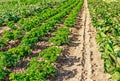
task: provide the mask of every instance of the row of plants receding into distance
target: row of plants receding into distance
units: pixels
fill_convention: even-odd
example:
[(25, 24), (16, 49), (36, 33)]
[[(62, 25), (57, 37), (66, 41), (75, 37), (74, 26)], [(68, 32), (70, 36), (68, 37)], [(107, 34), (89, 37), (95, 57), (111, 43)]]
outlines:
[(96, 26), (97, 32), (96, 41), (97, 41), (99, 45), (99, 49), (102, 53), (101, 58), (104, 59), (104, 66), (105, 72), (109, 73), (111, 75), (110, 77), (118, 81), (120, 81), (120, 12), (119, 14), (120, 8), (120, 2), (116, 0), (117, 1), (108, 2), (101, 0), (91, 0), (91, 1), (89, 0), (89, 7), (92, 19), (92, 21), (95, 28)]
[(0, 26), (3, 26), (8, 24), (7, 22), (11, 21), (14, 22), (18, 22), (20, 19), (29, 17), (30, 16), (34, 16), (35, 14), (40, 12), (44, 9), (50, 8), (51, 6), (51, 8), (60, 3), (67, 1), (68, 0), (46, 0), (48, 1), (44, 0), (24, 0), (26, 1), (22, 0), (12, 0), (14, 1), (10, 1), (0, 2), (0, 10), (1, 8), (0, 13)]
[[(19, 20), (19, 22), (18, 23), (14, 24), (13, 22), (9, 22), (9, 27), (13, 30), (9, 31), (10, 30), (6, 31), (3, 35), (2, 33), (2, 39), (0, 39), (0, 47), (1, 49), (5, 47), (5, 45), (8, 45), (9, 40), (14, 40), (21, 39), (26, 33), (27, 32), (31, 31), (33, 28), (37, 28), (37, 27), (41, 26), (41, 23), (46, 23), (47, 22), (49, 18), (53, 17), (55, 15), (60, 12), (69, 5), (72, 3), (67, 4), (67, 2), (63, 3), (62, 5), (62, 3), (57, 6), (58, 7), (53, 8), (49, 8), (44, 10), (40, 13), (38, 13), (34, 16), (28, 17), (30, 18), (26, 18)], [(17, 26), (15, 25), (17, 24)]]
[[(16, 81), (50, 81), (48, 80), (50, 76), (54, 76), (57, 69), (54, 65), (54, 64), (58, 59), (59, 55), (62, 53), (62, 49), (58, 46), (60, 46), (64, 44), (69, 44), (69, 41), (68, 36), (70, 33), (68, 26), (75, 26), (75, 21), (78, 14), (83, 3), (83, 0), (69, 0), (65, 2), (57, 5), (59, 7), (51, 8), (47, 9), (42, 11), (40, 14), (36, 14), (35, 16), (25, 19), (24, 19), (18, 23), (20, 23), (23, 25), (19, 28), (13, 29), (11, 32), (19, 30), (24, 31), (22, 32), (23, 36), (21, 42), (18, 46), (10, 49), (8, 51), (0, 52), (0, 80), (4, 80), (7, 76), (9, 76), (9, 80)], [(16, 73), (10, 72), (7, 68), (13, 67), (22, 59), (31, 54), (31, 48), (43, 37), (47, 36), (48, 32), (49, 32), (54, 29), (56, 24), (61, 22), (62, 20), (66, 15), (68, 15), (66, 19), (63, 27), (59, 27), (55, 32), (51, 33), (54, 34), (54, 37), (51, 37), (48, 41), (49, 43), (53, 43), (53, 45), (43, 50), (40, 53), (38, 57), (33, 57), (30, 61), (27, 68), (24, 73)], [(10, 40), (11, 38), (12, 37), (3, 36), (2, 40), (4, 38), (5, 38)], [(21, 27), (26, 23), (29, 23), (24, 27), (28, 27), (25, 29)], [(31, 25), (34, 21), (35, 19), (36, 21), (35, 25)], [(15, 34), (18, 35), (16, 39), (20, 38), (19, 37), (19, 34)], [(44, 22), (43, 24), (39, 24), (42, 23), (41, 18)], [(69, 23), (68, 21), (74, 21)], [(23, 33), (23, 32), (27, 32), (28, 33)], [(14, 41), (14, 37), (13, 35), (13, 39)], [(30, 21), (30, 23), (29, 22), (26, 21)], [(41, 15), (42, 17), (39, 16)], [(31, 20), (32, 19), (34, 20)], [(30, 30), (27, 30), (28, 29)]]

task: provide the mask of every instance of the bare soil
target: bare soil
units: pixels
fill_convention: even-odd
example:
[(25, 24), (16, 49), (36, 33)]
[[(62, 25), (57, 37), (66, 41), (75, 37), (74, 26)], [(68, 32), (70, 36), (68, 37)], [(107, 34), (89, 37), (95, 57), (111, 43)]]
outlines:
[(20, 44), (20, 40), (10, 40), (7, 45), (6, 45), (1, 48), (0, 49), (1, 52), (7, 51), (7, 50), (15, 47), (19, 45)]
[(73, 28), (71, 28), (71, 36), (70, 34), (69, 38), (71, 42), (71, 45), (67, 46), (69, 45), (64, 46), (64, 48), (63, 52), (56, 65), (57, 65), (58, 70), (55, 77), (50, 80), (52, 81), (111, 81), (113, 80), (109, 79), (107, 74), (105, 73), (104, 72), (104, 63), (102, 59), (101, 61), (101, 54), (98, 50), (98, 44), (97, 46), (95, 38), (96, 36), (96, 29), (92, 26), (89, 11), (87, 6), (87, 0), (84, 0), (84, 4), (82, 9), (76, 21), (76, 26)]
[(10, 28), (6, 26), (2, 26), (4, 27), (0, 27), (0, 34), (4, 32), (6, 30), (10, 30)]
[(40, 52), (48, 47), (52, 46), (54, 44), (48, 43), (48, 40), (55, 35), (52, 34), (52, 32), (55, 32), (56, 31), (58, 27), (62, 27), (63, 26), (64, 18), (61, 23), (57, 24), (56, 25), (54, 29), (49, 32), (46, 36), (39, 39), (39, 42), (38, 42), (33, 46), (31, 50), (31, 54), (27, 56), (23, 59), (20, 60), (15, 67), (7, 68), (12, 72), (17, 73), (21, 73), (25, 72), (31, 59), (34, 57), (38, 57), (38, 56)]
[[(58, 69), (58, 70), (55, 77), (50, 79), (52, 81), (112, 81), (112, 80), (108, 78), (106, 73), (104, 73), (104, 63), (102, 59), (101, 61), (101, 54), (98, 50), (98, 46), (96, 43), (95, 36), (96, 38), (96, 29), (92, 26), (89, 11), (87, 5), (87, 0), (84, 0), (84, 4), (82, 9), (79, 14), (76, 21), (76, 26), (72, 28), (70, 28), (71, 34), (69, 37), (71, 43), (69, 44), (71, 45), (64, 45), (62, 46), (63, 50), (63, 52), (56, 64), (55, 64)], [(31, 55), (26, 57), (26, 58), (22, 60), (14, 67), (8, 69), (15, 73), (23, 73), (26, 69), (29, 62), (31, 58), (39, 56), (38, 55), (38, 53), (44, 49), (52, 45), (48, 43), (49, 38), (52, 37), (52, 32), (56, 31), (56, 29), (52, 30), (47, 36), (42, 39), (31, 49), (32, 53)], [(63, 26), (64, 18), (62, 24), (57, 24), (55, 28)]]
[(53, 28), (50, 32), (49, 31), (47, 35), (39, 39), (39, 43), (38, 41), (32, 48), (31, 51), (32, 53), (31, 54), (27, 56), (23, 59), (20, 60), (15, 67), (6, 68), (9, 70), (14, 73), (21, 73), (25, 72), (26, 68), (27, 70), (28, 64), (33, 57), (37, 57), (41, 51), (47, 48), (48, 47), (53, 46), (53, 44), (48, 43), (48, 40), (55, 35), (51, 34), (56, 31), (58, 31), (56, 30), (60, 27), (64, 27), (64, 25), (63, 24), (68, 15), (66, 15), (62, 20), (61, 22), (55, 25), (54, 30)]

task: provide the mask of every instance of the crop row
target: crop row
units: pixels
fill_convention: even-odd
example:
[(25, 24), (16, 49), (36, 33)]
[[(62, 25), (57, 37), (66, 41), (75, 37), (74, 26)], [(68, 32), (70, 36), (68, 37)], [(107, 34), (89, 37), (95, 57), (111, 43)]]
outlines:
[(69, 15), (67, 19), (65, 20), (64, 25), (70, 27), (75, 26), (75, 22), (77, 17), (80, 10), (79, 10), (82, 6), (81, 5), (83, 4), (82, 1), (81, 1), (78, 6), (78, 7), (74, 9), (74, 11), (70, 14)]
[[(5, 46), (8, 42), (10, 40), (15, 40), (19, 38), (22, 38), (26, 31), (27, 31), (27, 32), (36, 27), (39, 27), (40, 24), (49, 18), (57, 14), (63, 10), (73, 2), (75, 1), (70, 1), (70, 0), (62, 4), (59, 4), (57, 8), (51, 9), (52, 8), (44, 10), (40, 13), (36, 14), (36, 16), (33, 16), (29, 18), (25, 19), (21, 19), (20, 24), (21, 22), (21, 27), (18, 29), (11, 31), (7, 31), (3, 34), (3, 38), (1, 39), (0, 40), (0, 46), (1, 48)], [(13, 24), (10, 25), (15, 26)]]
[(120, 8), (120, 2), (116, 1), (108, 2), (100, 0), (91, 0), (93, 1), (89, 1), (89, 6), (92, 19), (92, 21), (95, 28), (96, 26), (97, 32), (97, 34), (96, 39), (99, 45), (99, 49), (102, 53), (101, 57), (102, 57), (103, 60), (104, 58), (104, 66), (105, 72), (109, 73), (111, 75), (110, 77), (118, 81), (120, 81), (120, 38), (119, 40), (120, 36), (120, 12), (119, 14)]
[[(82, 9), (83, 0), (81, 0), (79, 3), (67, 17), (65, 20), (64, 25), (65, 26), (67, 27), (57, 28), (59, 29), (57, 31), (53, 33), (54, 37), (50, 38), (49, 41), (50, 42), (51, 42), (55, 45), (69, 44), (68, 35), (70, 35), (70, 33), (69, 28), (65, 28), (71, 26), (72, 27), (73, 26), (74, 28), (75, 24), (75, 22), (79, 12), (80, 12), (81, 7)], [(71, 25), (71, 23), (74, 24), (74, 25)], [(70, 20), (69, 21), (69, 19), (70, 19)], [(72, 21), (74, 22), (71, 22)], [(67, 26), (66, 25), (67, 23)], [(62, 32), (62, 33), (61, 34), (61, 32)]]
[(53, 29), (56, 23), (60, 22), (63, 17), (67, 15), (65, 14), (68, 14), (71, 9), (77, 4), (78, 4), (78, 1), (80, 0), (75, 0), (75, 2), (71, 5), (63, 10), (63, 11), (49, 19), (45, 22), (46, 23), (40, 26), (41, 27), (34, 28), (24, 36), (22, 40), (20, 45), (17, 47), (11, 49), (5, 52), (1, 52), (0, 57), (1, 59), (0, 60), (1, 64), (0, 62), (1, 65), (0, 70), (2, 74), (0, 75), (2, 76), (1, 79), (5, 77), (6, 73), (5, 66), (8, 67), (16, 65), (16, 64), (19, 60), (27, 55), (29, 55), (31, 53), (30, 49), (35, 43), (39, 41), (40, 38), (46, 35), (49, 31)]
[[(65, 27), (59, 27), (56, 32), (53, 33), (55, 36), (49, 39), (49, 40), (50, 43), (54, 43), (55, 46), (52, 46), (45, 49), (40, 53), (38, 57), (32, 58), (28, 65), (28, 67), (25, 72), (21, 74), (19, 73), (13, 74), (15, 73), (10, 73), (10, 78), (12, 81), (16, 80), (14, 81), (49, 81), (48, 79), (52, 76), (54, 76), (57, 69), (54, 65), (54, 64), (58, 59), (59, 55), (62, 53), (62, 49), (58, 48), (58, 46), (69, 42), (68, 40), (68, 36), (70, 33), (69, 28)], [(79, 11), (77, 13), (79, 12), (82, 5), (81, 3), (84, 3), (80, 0), (78, 0), (76, 1), (80, 1), (79, 4), (75, 7), (71, 13), (73, 13), (75, 9), (78, 9), (79, 7)], [(80, 7), (79, 5), (80, 3), (81, 5)], [(74, 18), (73, 19), (74, 21)]]
[(0, 26), (5, 25), (7, 25), (5, 24), (9, 21), (13, 21), (15, 22), (19, 21), (19, 19), (26, 17), (28, 17), (34, 15), (36, 14), (34, 13), (38, 13), (44, 9), (51, 7), (54, 7), (52, 6), (59, 4), (57, 3), (61, 3), (67, 0), (61, 0), (63, 1), (58, 0), (60, 1), (54, 0), (47, 0), (49, 1), (43, 0), (34, 0), (36, 1), (31, 0), (27, 1), (28, 0), (24, 1), (20, 0), (19, 1), (15, 1), (1, 2), (0, 5), (1, 10), (0, 13)]
[[(62, 52), (60, 48), (54, 47), (49, 47), (47, 48), (40, 53), (38, 57), (34, 58), (31, 59), (28, 65), (28, 66), (27, 70), (23, 73), (19, 74), (21, 73), (15, 73), (17, 74), (11, 73), (10, 75), (10, 79), (13, 81), (48, 81), (47, 79), (50, 77), (55, 75), (55, 71), (57, 70), (53, 64), (54, 63), (57, 61), (59, 54), (61, 54), (61, 52)], [(40, 60), (41, 59), (43, 60)]]

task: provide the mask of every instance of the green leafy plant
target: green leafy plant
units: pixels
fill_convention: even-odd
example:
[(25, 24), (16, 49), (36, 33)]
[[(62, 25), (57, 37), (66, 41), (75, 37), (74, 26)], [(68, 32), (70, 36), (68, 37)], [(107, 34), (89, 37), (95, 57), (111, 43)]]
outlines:
[(61, 45), (65, 43), (69, 44), (68, 36), (70, 33), (69, 28), (68, 28), (60, 27), (62, 28), (58, 28), (58, 30), (52, 34), (55, 34), (55, 37), (50, 38), (49, 41), (50, 42), (54, 43), (56, 45)]
[[(61, 53), (61, 49), (59, 48), (54, 47), (50, 47), (42, 51), (39, 55), (39, 57), (35, 58), (33, 58), (31, 59), (29, 65), (28, 63), (28, 67), (27, 69), (24, 73), (20, 74), (19, 73), (15, 74), (14, 73), (10, 73), (9, 77), (10, 75), (10, 78), (9, 79), (13, 81), (15, 80), (16, 81), (20, 81), (24, 80), (25, 81), (29, 80), (30, 81), (35, 81), (33, 80), (40, 81), (38, 80), (43, 81), (50, 81), (46, 79), (48, 78), (46, 77), (53, 76), (54, 76), (56, 71), (56, 68), (51, 64), (53, 63), (58, 59), (55, 59), (59, 57), (57, 56)], [(44, 60), (39, 61), (39, 58), (41, 58)]]
[(14, 30), (18, 29), (17, 28), (12, 20), (11, 22), (7, 22), (6, 25), (10, 28)]
[(73, 9), (72, 13), (69, 14), (64, 23), (64, 25), (70, 27), (75, 26), (75, 21), (77, 17), (81, 7), (82, 7), (83, 1), (80, 1), (78, 5)]
[(39, 54), (41, 56), (39, 57), (43, 57), (41, 58), (46, 61), (46, 60), (51, 63), (57, 61), (59, 54), (61, 54), (61, 49), (54, 47), (50, 47), (44, 50)]

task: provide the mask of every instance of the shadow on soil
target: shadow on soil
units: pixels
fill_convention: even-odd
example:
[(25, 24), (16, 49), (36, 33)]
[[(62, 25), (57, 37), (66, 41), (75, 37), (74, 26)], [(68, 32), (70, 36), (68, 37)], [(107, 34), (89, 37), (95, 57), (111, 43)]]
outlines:
[(51, 78), (50, 81), (66, 81), (71, 78), (75, 77), (75, 76), (78, 72), (77, 73), (77, 69), (70, 70), (68, 69), (67, 70), (63, 67), (68, 67), (68, 68), (72, 66), (77, 62), (81, 61), (80, 60), (80, 58), (78, 58), (75, 56), (70, 56), (70, 48), (74, 48), (74, 50), (76, 46), (77, 47), (80, 43), (75, 42), (78, 41), (78, 36), (80, 35), (77, 35), (78, 33), (77, 34), (73, 33), (72, 34), (69, 38), (71, 43), (69, 44), (71, 45), (67, 45), (63, 46), (63, 50), (64, 49), (61, 56), (60, 56), (58, 61), (57, 62), (56, 67), (57, 65), (58, 71), (56, 72), (56, 76)]

